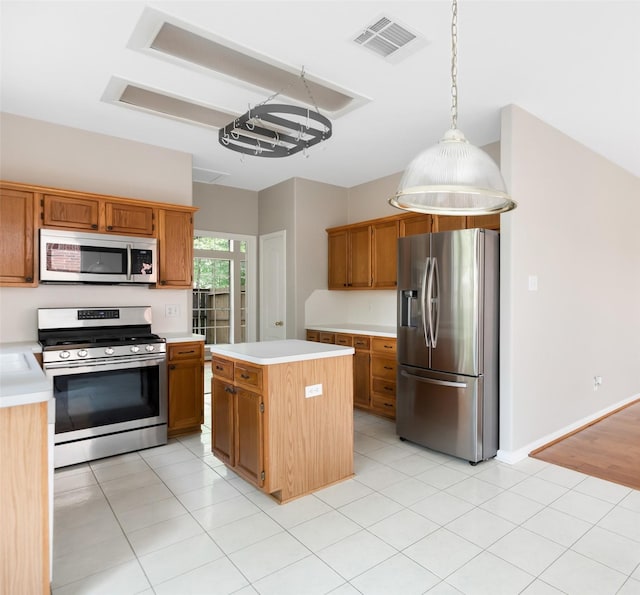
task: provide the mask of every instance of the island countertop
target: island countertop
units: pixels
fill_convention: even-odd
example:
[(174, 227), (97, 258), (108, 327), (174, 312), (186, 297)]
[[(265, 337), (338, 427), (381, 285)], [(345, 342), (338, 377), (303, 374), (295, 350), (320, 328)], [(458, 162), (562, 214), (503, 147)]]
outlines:
[(247, 343), (215, 345), (210, 346), (211, 354), (237, 359), (260, 365), (267, 365), (340, 356), (354, 355), (355, 350), (351, 347), (346, 347), (292, 339), (291, 340), (268, 341)]

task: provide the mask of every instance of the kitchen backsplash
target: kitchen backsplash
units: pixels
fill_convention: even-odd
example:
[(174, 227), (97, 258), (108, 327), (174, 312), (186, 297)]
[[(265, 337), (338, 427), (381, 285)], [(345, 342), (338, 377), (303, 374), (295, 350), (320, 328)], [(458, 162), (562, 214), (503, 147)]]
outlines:
[(315, 290), (305, 302), (305, 325), (339, 323), (366, 324), (390, 326), (396, 326), (396, 290), (382, 291), (343, 291)]
[[(157, 334), (169, 332), (191, 333), (191, 292), (183, 290), (153, 290), (145, 287), (96, 285), (42, 285), (36, 288), (0, 288), (0, 342), (37, 341), (37, 308), (43, 308), (80, 306), (93, 307), (122, 306), (152, 306), (152, 331)], [(177, 316), (167, 316), (167, 305), (171, 314), (177, 310)]]

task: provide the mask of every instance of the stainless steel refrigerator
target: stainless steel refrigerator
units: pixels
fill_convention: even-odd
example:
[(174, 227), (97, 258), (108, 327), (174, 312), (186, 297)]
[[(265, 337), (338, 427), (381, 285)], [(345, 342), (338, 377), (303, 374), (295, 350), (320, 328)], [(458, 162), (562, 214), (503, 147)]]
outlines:
[(499, 292), (499, 233), (478, 228), (413, 236), (399, 239), (398, 261), (398, 360), (396, 430), (399, 437), (432, 449), (468, 460), (472, 464), (494, 457), (498, 448), (498, 417), (499, 397), (498, 372)]

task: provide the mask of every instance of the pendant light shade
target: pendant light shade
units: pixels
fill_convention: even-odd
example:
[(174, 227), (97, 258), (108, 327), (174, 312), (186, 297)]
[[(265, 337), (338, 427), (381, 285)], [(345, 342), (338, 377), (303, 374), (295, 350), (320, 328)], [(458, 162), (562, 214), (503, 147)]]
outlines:
[(508, 195), (499, 169), (491, 157), (485, 152), (468, 142), (461, 131), (457, 129), (449, 129), (438, 144), (426, 149), (414, 158), (405, 171), (396, 193), (389, 201), (393, 206), (406, 210), (441, 215), (477, 215), (501, 213), (515, 208), (516, 204)]
[(409, 165), (405, 171), (396, 193), (388, 200), (391, 205), (404, 210), (437, 215), (471, 216), (495, 214), (508, 211), (516, 207), (516, 203), (509, 196), (499, 169), (491, 157), (479, 148), (469, 143), (457, 126), (458, 93), (457, 88), (457, 0), (453, 0), (451, 31), (452, 47), (451, 70), (452, 119), (451, 127), (437, 144), (420, 153)]

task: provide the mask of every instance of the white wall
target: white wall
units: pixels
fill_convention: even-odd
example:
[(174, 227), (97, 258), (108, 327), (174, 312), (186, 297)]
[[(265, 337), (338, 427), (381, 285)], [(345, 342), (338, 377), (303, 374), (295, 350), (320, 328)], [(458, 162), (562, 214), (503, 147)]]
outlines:
[(193, 183), (193, 205), (199, 208), (194, 217), (194, 229), (254, 236), (258, 236), (258, 192), (213, 184)]
[[(517, 459), (534, 448), (640, 395), (640, 254), (637, 238), (640, 215), (640, 180), (521, 109), (511, 105), (503, 110), (501, 167), (518, 209), (501, 217), (501, 454), (506, 460)], [(538, 280), (538, 291), (528, 291), (528, 277), (534, 275)], [(604, 382), (596, 392), (593, 388), (593, 376), (602, 376)]]
[[(191, 156), (184, 153), (12, 115), (0, 113), (0, 143), (2, 154), (0, 165), (0, 179), (59, 188), (187, 205), (192, 203)], [(36, 288), (0, 287), (0, 342), (33, 341), (37, 336), (36, 310), (40, 307), (134, 305), (152, 306), (154, 332), (191, 332), (191, 290), (153, 290), (143, 287), (59, 285), (43, 285)], [(178, 304), (180, 316), (165, 318), (166, 304)]]

